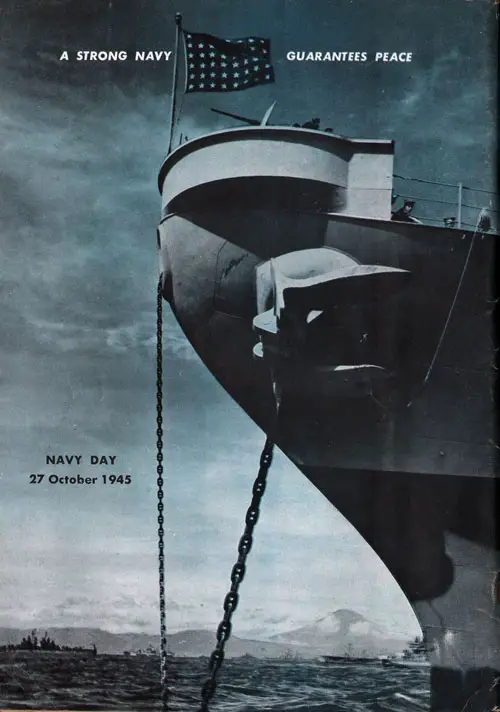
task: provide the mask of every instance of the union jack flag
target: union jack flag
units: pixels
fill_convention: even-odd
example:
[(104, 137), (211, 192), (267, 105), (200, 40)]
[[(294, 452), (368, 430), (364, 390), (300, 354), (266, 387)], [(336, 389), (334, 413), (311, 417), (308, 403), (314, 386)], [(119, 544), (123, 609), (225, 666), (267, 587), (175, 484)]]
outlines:
[(225, 92), (242, 90), (258, 85), (274, 82), (274, 73), (270, 55), (270, 40), (258, 37), (251, 37), (228, 40), (219, 38), (206, 34), (183, 31), (186, 55), (186, 93), (197, 92)]

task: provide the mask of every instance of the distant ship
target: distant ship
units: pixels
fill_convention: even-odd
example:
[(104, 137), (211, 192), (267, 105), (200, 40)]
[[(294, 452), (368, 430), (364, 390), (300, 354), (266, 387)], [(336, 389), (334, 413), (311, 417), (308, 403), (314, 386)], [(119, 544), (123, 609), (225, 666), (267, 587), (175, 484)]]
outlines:
[[(158, 177), (163, 209), (158, 234), (164, 295), (189, 340), (217, 380), (336, 508), (345, 515), (386, 564), (413, 607), (429, 645), (433, 712), (475, 711), (500, 671), (499, 558), (495, 504), (497, 496), (498, 458), (494, 413), (493, 270), (496, 237), (479, 218), (475, 229), (424, 225), (411, 218), (410, 210), (392, 211), (394, 142), (386, 140), (349, 139), (310, 128), (260, 125), (218, 131), (184, 143), (167, 156)], [(360, 585), (370, 586), (360, 570)]]
[(410, 647), (405, 650), (402, 655), (394, 656), (385, 656), (381, 658), (381, 662), (384, 667), (400, 667), (413, 669), (418, 668), (426, 669), (430, 665), (427, 647), (427, 644), (417, 638), (410, 645)]
[(324, 661), (328, 663), (345, 664), (366, 664), (380, 661), (378, 658), (351, 656), (348, 655), (338, 656), (323, 655), (322, 657)]
[(344, 655), (322, 655), (324, 662), (331, 664), (353, 664), (357, 665), (362, 664), (379, 663), (380, 658), (366, 655), (358, 656), (353, 655), (352, 649), (352, 645), (349, 645)]
[(382, 662), (383, 666), (388, 667), (407, 668), (411, 669), (420, 668), (427, 669), (430, 665), (429, 660), (417, 660), (398, 658), (389, 658), (387, 659), (383, 659)]

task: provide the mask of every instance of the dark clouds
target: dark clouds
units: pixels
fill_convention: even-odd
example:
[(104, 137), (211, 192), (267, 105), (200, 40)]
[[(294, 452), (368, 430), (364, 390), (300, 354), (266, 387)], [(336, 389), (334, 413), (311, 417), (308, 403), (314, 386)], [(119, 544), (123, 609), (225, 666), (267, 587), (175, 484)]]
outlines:
[[(121, 626), (129, 613), (120, 603), (117, 623), (112, 611), (131, 584), (153, 619), (156, 593), (154, 470), (156, 227), (160, 204), (155, 178), (166, 147), (171, 64), (59, 62), (60, 51), (83, 49), (173, 49), (175, 7), (160, 1), (67, 0), (8, 2), (2, 4), (0, 137), (1, 333), (0, 369), (1, 479), (11, 582), (1, 593), (14, 623), (16, 594), (27, 580), (16, 564), (16, 541), (30, 542), (29, 516), (36, 512), (38, 547), (28, 560), (38, 564), (38, 591), (20, 606), (18, 620), (28, 620), (36, 610), (52, 621), (59, 613), (82, 624), (92, 616), (90, 603), (78, 615), (74, 603), (81, 590), (86, 601), (100, 600), (107, 586), (110, 592), (95, 620)], [(272, 120), (288, 123), (319, 116), (342, 135), (396, 138), (399, 172), (491, 187), (493, 140), (492, 103), (494, 95), (490, 3), (482, 0), (430, 1), (316, 0), (273, 0), (235, 4), (227, 0), (183, 0), (184, 26), (228, 37), (255, 34), (271, 37), (277, 84), (233, 95), (184, 97), (178, 130), (192, 136), (227, 123), (208, 110), (212, 106), (260, 118), (273, 100), (279, 100)], [(166, 387), (170, 524), (176, 543), (171, 549), (174, 592), (189, 620), (202, 580), (211, 604), (222, 595), (262, 437), (207, 373), (167, 312), (166, 319)], [(274, 479), (273, 516), (266, 526), (272, 544), (255, 566), (255, 580), (276, 594), (266, 615), (268, 622), (291, 621), (305, 601), (310, 615), (328, 610), (329, 591), (355, 588), (355, 572), (364, 555), (308, 484), (284, 460)], [(134, 484), (127, 492), (83, 492), (28, 488), (27, 475), (42, 468), (46, 451), (119, 454), (120, 467), (133, 473)], [(290, 63), (284, 57), (289, 49), (413, 51), (414, 63), (403, 66)], [(332, 583), (325, 574), (334, 540), (347, 585)], [(291, 596), (296, 572), (314, 557), (310, 586)], [(252, 621), (259, 591), (251, 588), (247, 620)], [(105, 563), (119, 551), (128, 573)], [(372, 557), (370, 570), (386, 583), (388, 579)], [(77, 549), (78, 537), (86, 538), (93, 532), (87, 548)], [(55, 569), (51, 585), (42, 568)], [(308, 501), (316, 517), (308, 524)], [(373, 604), (382, 616), (385, 601)], [(282, 553), (292, 546), (293, 554), (287, 560)], [(124, 544), (120, 527), (130, 533)], [(272, 571), (283, 576), (277, 584)]]
[[(492, 118), (495, 107), (495, 21), (493, 4), (488, 0), (453, 0), (444, 4), (426, 0), (372, 2), (368, 0), (315, 3), (313, 12), (308, 0), (254, 2), (236, 7), (228, 0), (200, 4), (198, 0), (186, 0), (181, 4), (186, 28), (230, 37), (253, 33), (271, 37), (277, 84), (256, 90), (218, 96), (195, 94), (181, 100), (185, 133), (192, 136), (192, 120), (201, 131), (226, 122), (208, 111), (211, 105), (260, 118), (273, 99), (278, 101), (273, 120), (285, 123), (306, 120), (316, 114), (342, 135), (394, 138), (397, 142), (397, 165), (403, 170), (441, 177), (448, 182), (463, 181), (489, 188), (492, 181), (494, 129)], [(5, 23), (7, 62), (14, 72), (13, 87), (19, 74), (28, 85), (36, 78), (43, 79), (43, 86), (30, 86), (30, 94), (41, 101), (60, 99), (63, 106), (70, 102), (75, 86), (85, 87), (85, 101), (108, 107), (122, 106), (113, 91), (119, 87), (124, 98), (131, 97), (134, 107), (147, 105), (147, 98), (157, 97), (157, 107), (167, 119), (171, 64), (160, 63), (95, 63), (59, 62), (60, 51), (83, 49), (173, 49), (175, 5), (156, 0), (146, 3), (136, 0), (120, 3), (103, 0), (82, 4), (75, 0), (49, 3), (7, 3)], [(318, 50), (413, 51), (413, 63), (400, 65), (288, 62), (284, 56), (289, 49)], [(56, 97), (47, 96), (52, 83), (57, 87)]]

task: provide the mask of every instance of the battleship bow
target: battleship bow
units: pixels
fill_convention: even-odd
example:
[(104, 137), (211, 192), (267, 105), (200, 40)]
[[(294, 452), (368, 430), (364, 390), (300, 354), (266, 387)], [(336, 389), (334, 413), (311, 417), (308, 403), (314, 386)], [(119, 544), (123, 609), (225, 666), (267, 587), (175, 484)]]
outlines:
[(281, 403), (276, 442), (317, 488), (349, 519), (388, 567), (412, 605), (424, 631), (431, 661), (432, 711), (439, 712), (478, 711), (500, 668), (498, 609), (499, 554), (493, 517), (484, 516), (494, 508), (498, 475), (494, 433), (491, 307), (494, 236), (457, 229), (430, 227), (409, 219), (391, 219), (394, 144), (390, 141), (349, 139), (314, 130), (273, 126), (252, 126), (209, 134), (181, 145), (166, 158), (158, 180), (163, 199), (159, 241), (165, 296), (189, 340), (220, 383), (267, 434), (274, 423), (275, 405), (269, 370), (278, 385)]

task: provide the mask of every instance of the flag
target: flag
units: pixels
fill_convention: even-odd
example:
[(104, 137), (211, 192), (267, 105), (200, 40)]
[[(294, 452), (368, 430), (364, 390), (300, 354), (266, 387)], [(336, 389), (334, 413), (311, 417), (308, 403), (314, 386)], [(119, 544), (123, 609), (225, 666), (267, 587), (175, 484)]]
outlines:
[(201, 33), (191, 33), (183, 30), (186, 56), (186, 93), (195, 92), (226, 92), (246, 89), (258, 85), (274, 82), (274, 73), (270, 56), (270, 40), (258, 37), (252, 37), (228, 40)]

